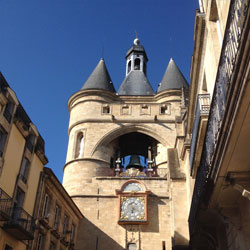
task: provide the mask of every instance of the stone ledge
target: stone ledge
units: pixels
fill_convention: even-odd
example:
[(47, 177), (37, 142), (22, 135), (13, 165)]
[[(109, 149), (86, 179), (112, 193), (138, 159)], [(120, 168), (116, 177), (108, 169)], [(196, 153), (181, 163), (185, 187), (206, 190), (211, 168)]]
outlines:
[(104, 176), (102, 177), (96, 177), (96, 180), (127, 180), (132, 179), (147, 180), (163, 180), (165, 181), (169, 179), (165, 177), (122, 177), (108, 176)]
[[(118, 198), (118, 196), (116, 195), (101, 195), (95, 194), (97, 195), (72, 195), (71, 197), (72, 199), (77, 198)], [(169, 196), (159, 196), (155, 194), (151, 193), (150, 195), (149, 193), (149, 197), (157, 198), (162, 199), (169, 199)]]

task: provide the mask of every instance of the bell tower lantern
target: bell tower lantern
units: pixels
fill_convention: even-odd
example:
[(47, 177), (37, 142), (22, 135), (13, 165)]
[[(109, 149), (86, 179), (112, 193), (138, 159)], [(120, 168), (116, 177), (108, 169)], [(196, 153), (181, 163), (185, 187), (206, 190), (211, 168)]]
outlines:
[(128, 51), (126, 55), (126, 76), (132, 71), (136, 71), (136, 70), (144, 72), (145, 76), (147, 73), (147, 63), (148, 59), (145, 51), (143, 46), (140, 44), (140, 40), (137, 38), (136, 37), (132, 46)]

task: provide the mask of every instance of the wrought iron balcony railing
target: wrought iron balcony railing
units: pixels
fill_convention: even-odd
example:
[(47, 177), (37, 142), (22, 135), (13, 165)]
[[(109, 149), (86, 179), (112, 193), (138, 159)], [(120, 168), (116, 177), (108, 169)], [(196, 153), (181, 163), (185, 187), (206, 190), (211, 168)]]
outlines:
[(192, 174), (196, 150), (198, 137), (199, 130), (200, 124), (202, 117), (208, 117), (210, 106), (210, 94), (199, 94), (197, 98), (196, 110), (194, 123), (193, 127), (191, 144), (190, 151), (190, 164), (191, 172)]
[(11, 197), (1, 189), (0, 190), (0, 221), (5, 221), (9, 220), (10, 216), (11, 218), (12, 201)]
[(206, 191), (207, 185), (210, 181), (209, 176), (213, 167), (212, 162), (218, 139), (220, 129), (225, 113), (225, 109), (229, 100), (229, 90), (232, 84), (232, 76), (234, 71), (235, 65), (242, 39), (242, 35), (246, 29), (246, 21), (249, 14), (249, 0), (231, 0), (228, 17), (221, 53), (214, 90), (213, 96), (211, 104), (206, 134), (203, 146), (201, 160), (198, 170), (193, 195), (189, 218), (189, 223), (190, 233), (193, 232), (195, 220), (201, 201), (202, 197), (204, 197)]
[(17, 239), (22, 240), (29, 240), (33, 239), (34, 229), (34, 222), (33, 217), (26, 212), (22, 207), (13, 207), (11, 215), (11, 218), (5, 223), (3, 228), (6, 231)]

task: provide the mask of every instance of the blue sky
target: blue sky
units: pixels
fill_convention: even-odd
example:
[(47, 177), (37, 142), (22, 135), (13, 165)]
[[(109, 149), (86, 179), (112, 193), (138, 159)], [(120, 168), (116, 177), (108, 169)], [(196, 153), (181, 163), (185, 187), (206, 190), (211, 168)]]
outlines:
[(117, 91), (125, 75), (125, 56), (135, 37), (135, 30), (148, 55), (148, 78), (155, 91), (172, 56), (189, 83), (189, 75), (193, 44), (193, 34), (195, 10), (198, 6), (198, 0), (47, 0), (0, 0), (0, 70), (17, 95), (29, 116), (40, 132), (46, 143), (46, 154), (49, 159), (48, 167), (52, 168), (60, 180), (62, 180), (67, 148), (68, 138), (67, 132), (69, 116), (67, 108), (67, 101), (72, 94), (78, 91), (96, 66), (102, 55), (102, 49), (104, 46), (104, 58), (112, 80)]

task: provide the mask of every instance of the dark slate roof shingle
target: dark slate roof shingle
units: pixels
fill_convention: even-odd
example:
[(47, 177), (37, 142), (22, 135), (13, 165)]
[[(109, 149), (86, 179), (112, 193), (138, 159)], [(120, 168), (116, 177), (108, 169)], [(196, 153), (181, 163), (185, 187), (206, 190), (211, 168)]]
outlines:
[(102, 89), (116, 93), (114, 92), (116, 92), (109, 74), (105, 64), (104, 59), (101, 59), (96, 67), (87, 80), (82, 87), (81, 90), (92, 89)]
[(178, 67), (175, 63), (173, 59), (171, 58), (168, 65), (160, 84), (158, 88), (157, 93), (158, 93), (165, 90), (172, 89), (181, 89), (182, 87), (186, 88), (190, 87), (189, 86), (185, 78)]
[(126, 77), (120, 87), (118, 91), (118, 95), (154, 95), (154, 92), (146, 76), (145, 76), (144, 72), (137, 70), (133, 71), (131, 71)]

